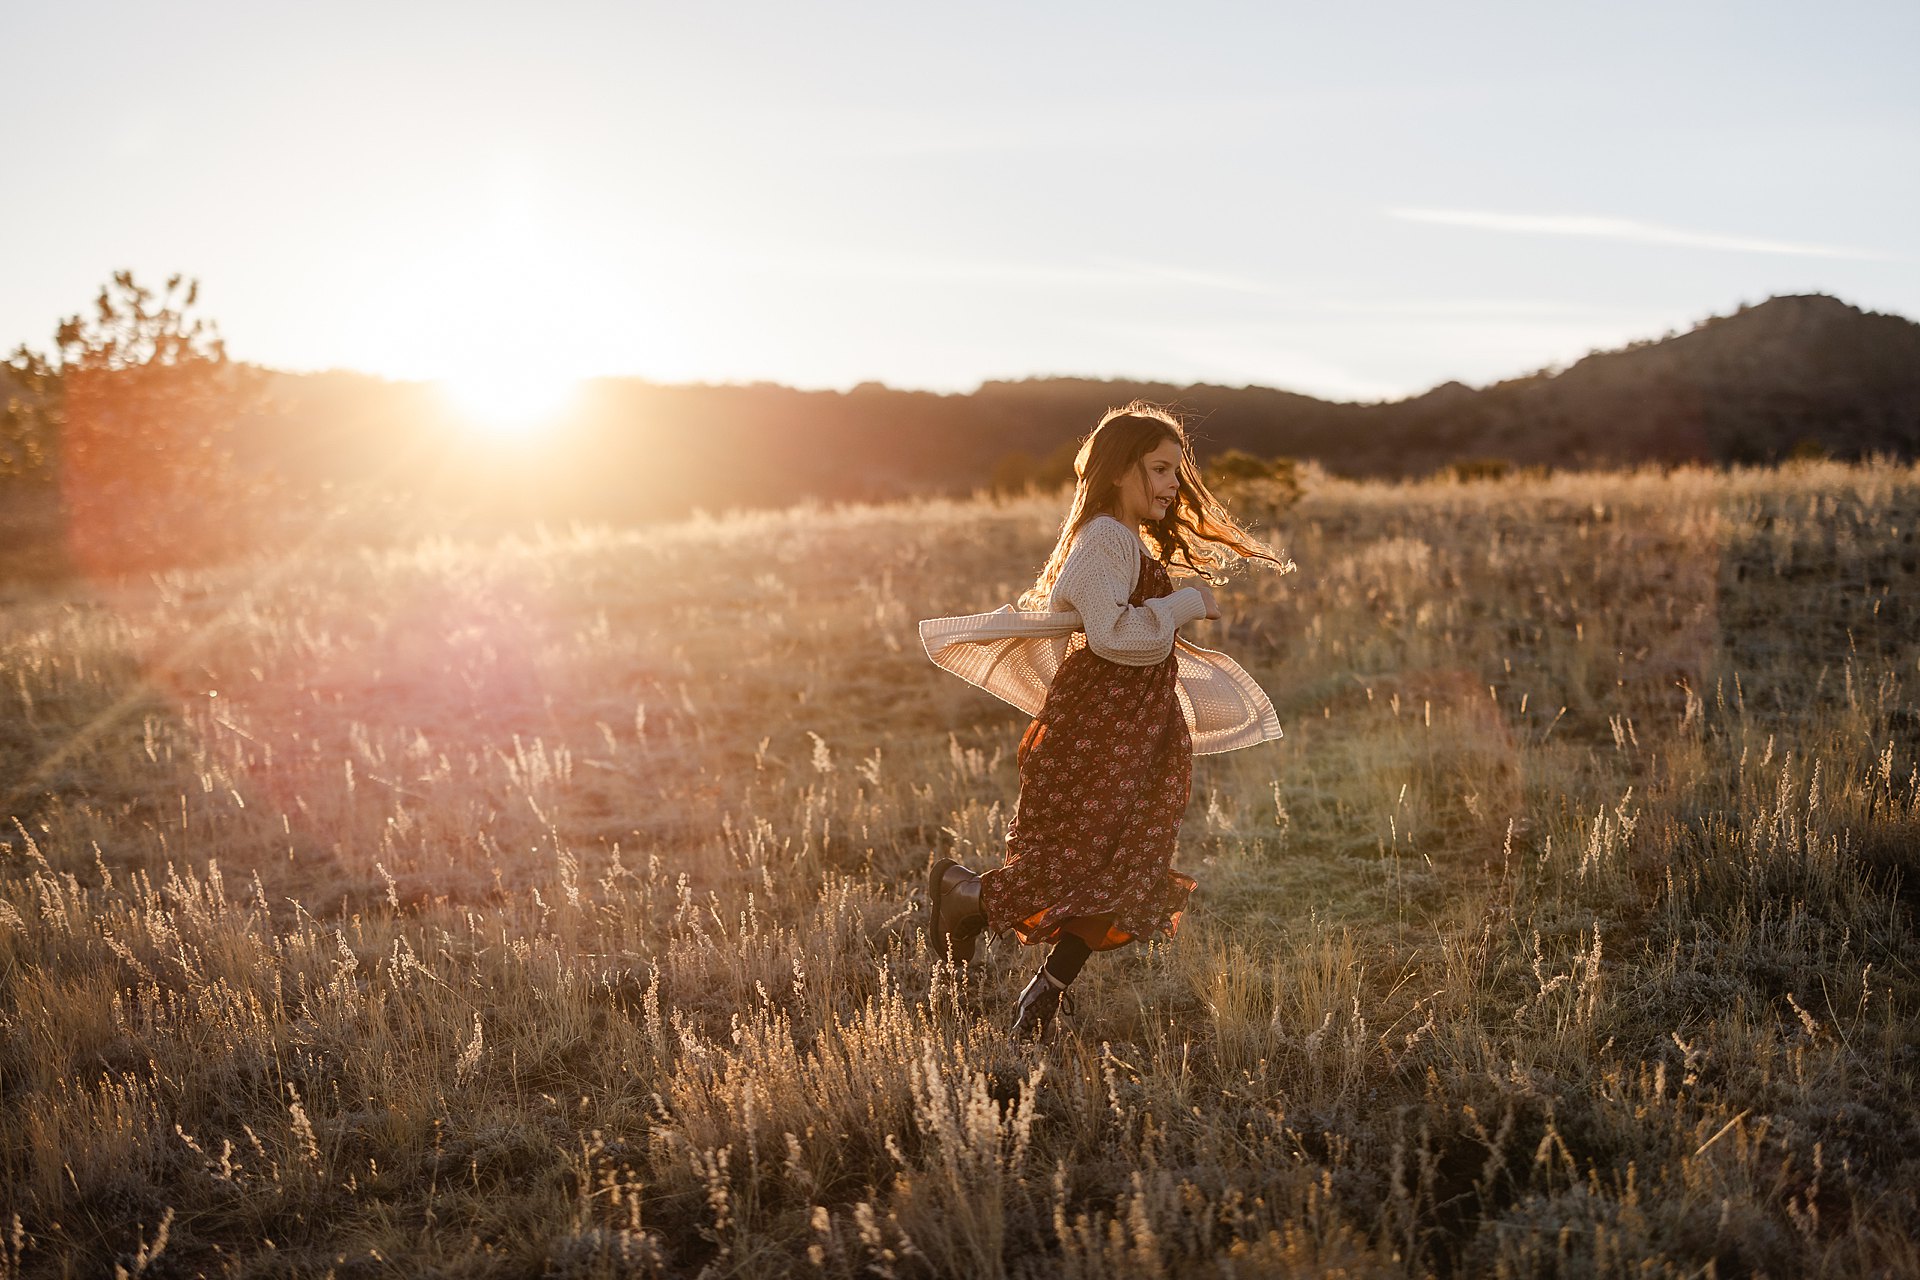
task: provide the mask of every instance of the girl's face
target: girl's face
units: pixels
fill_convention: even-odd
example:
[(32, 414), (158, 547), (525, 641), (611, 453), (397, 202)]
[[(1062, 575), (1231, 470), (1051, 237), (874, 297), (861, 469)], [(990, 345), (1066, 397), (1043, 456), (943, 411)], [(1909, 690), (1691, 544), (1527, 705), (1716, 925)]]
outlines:
[(1117, 517), (1131, 527), (1164, 517), (1171, 508), (1179, 490), (1178, 469), (1181, 458), (1179, 441), (1169, 438), (1163, 440), (1115, 483), (1118, 491)]

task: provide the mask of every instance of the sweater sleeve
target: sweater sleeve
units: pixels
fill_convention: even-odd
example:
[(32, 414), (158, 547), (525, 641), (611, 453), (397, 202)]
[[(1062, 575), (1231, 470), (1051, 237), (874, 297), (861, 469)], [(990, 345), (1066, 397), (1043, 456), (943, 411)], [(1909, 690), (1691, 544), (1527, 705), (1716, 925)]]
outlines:
[(1088, 647), (1098, 656), (1124, 665), (1149, 666), (1164, 660), (1172, 650), (1178, 627), (1206, 616), (1205, 601), (1198, 590), (1190, 586), (1135, 606), (1128, 603), (1137, 579), (1141, 551), (1136, 537), (1117, 521), (1098, 517), (1081, 528), (1063, 565), (1053, 593), (1055, 598), (1079, 612), (1085, 629)]

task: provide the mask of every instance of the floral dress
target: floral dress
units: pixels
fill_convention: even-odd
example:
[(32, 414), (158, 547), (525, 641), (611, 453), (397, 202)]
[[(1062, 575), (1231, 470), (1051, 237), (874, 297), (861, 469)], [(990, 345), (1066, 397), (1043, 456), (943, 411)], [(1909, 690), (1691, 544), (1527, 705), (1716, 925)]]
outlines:
[[(992, 932), (1012, 931), (1029, 946), (1077, 934), (1092, 950), (1107, 950), (1164, 932), (1171, 937), (1195, 880), (1171, 869), (1180, 824), (1191, 793), (1191, 736), (1177, 697), (1177, 652), (1153, 666), (1126, 666), (1096, 655), (1077, 634), (1019, 748), (1020, 793), (1008, 831), (1006, 863), (982, 878), (981, 904)], [(1173, 591), (1165, 568), (1142, 551), (1138, 582), (1129, 603), (1135, 606)]]

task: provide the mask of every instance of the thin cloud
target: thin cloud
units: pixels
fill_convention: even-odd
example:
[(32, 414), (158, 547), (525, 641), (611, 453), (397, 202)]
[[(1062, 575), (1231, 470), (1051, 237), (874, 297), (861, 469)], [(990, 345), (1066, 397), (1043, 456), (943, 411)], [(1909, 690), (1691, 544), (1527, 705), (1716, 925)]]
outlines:
[(783, 254), (728, 251), (733, 265), (748, 264), (763, 270), (838, 277), (859, 276), (891, 280), (903, 279), (1126, 288), (1153, 281), (1223, 292), (1261, 296), (1282, 296), (1276, 289), (1255, 280), (1148, 262), (1095, 257), (1083, 263), (1002, 260), (824, 249)]
[(1194, 270), (1178, 266), (1144, 261), (1105, 259), (1096, 259), (1098, 265), (1111, 268), (1120, 279), (1132, 278), (1164, 281), (1217, 291), (1271, 297), (1284, 296), (1278, 290), (1264, 283), (1242, 277)]
[(1392, 299), (1363, 299), (1329, 298), (1311, 303), (1312, 310), (1323, 315), (1358, 316), (1366, 319), (1439, 320), (1451, 323), (1478, 320), (1582, 321), (1614, 317), (1629, 313), (1588, 303), (1535, 299), (1476, 298)]
[(1497, 231), (1572, 236), (1723, 251), (1803, 256), (1868, 261), (1892, 261), (1888, 255), (1847, 247), (1700, 232), (1625, 219), (1576, 215), (1523, 215), (1474, 210), (1419, 208), (1387, 209), (1388, 215), (1403, 220)]

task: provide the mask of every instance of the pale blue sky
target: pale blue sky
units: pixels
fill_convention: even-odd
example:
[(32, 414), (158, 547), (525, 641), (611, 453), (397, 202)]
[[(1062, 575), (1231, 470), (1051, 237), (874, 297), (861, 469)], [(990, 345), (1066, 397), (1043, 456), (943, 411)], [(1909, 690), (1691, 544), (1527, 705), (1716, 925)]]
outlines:
[(1869, 308), (1920, 317), (1920, 12), (1913, 3), (1520, 5), (849, 5), (137, 4), (13, 6), (0, 103), (13, 140), (0, 225), (0, 345), (45, 341), (115, 268), (196, 275), (237, 356), (287, 368), (355, 367), (395, 376), (485, 379), (513, 369), (844, 386), (866, 380), (966, 390), (982, 379), (1054, 373), (1264, 383), (1335, 397), (1399, 397), (1451, 378), (1481, 384), (1787, 292), (1825, 291)]

